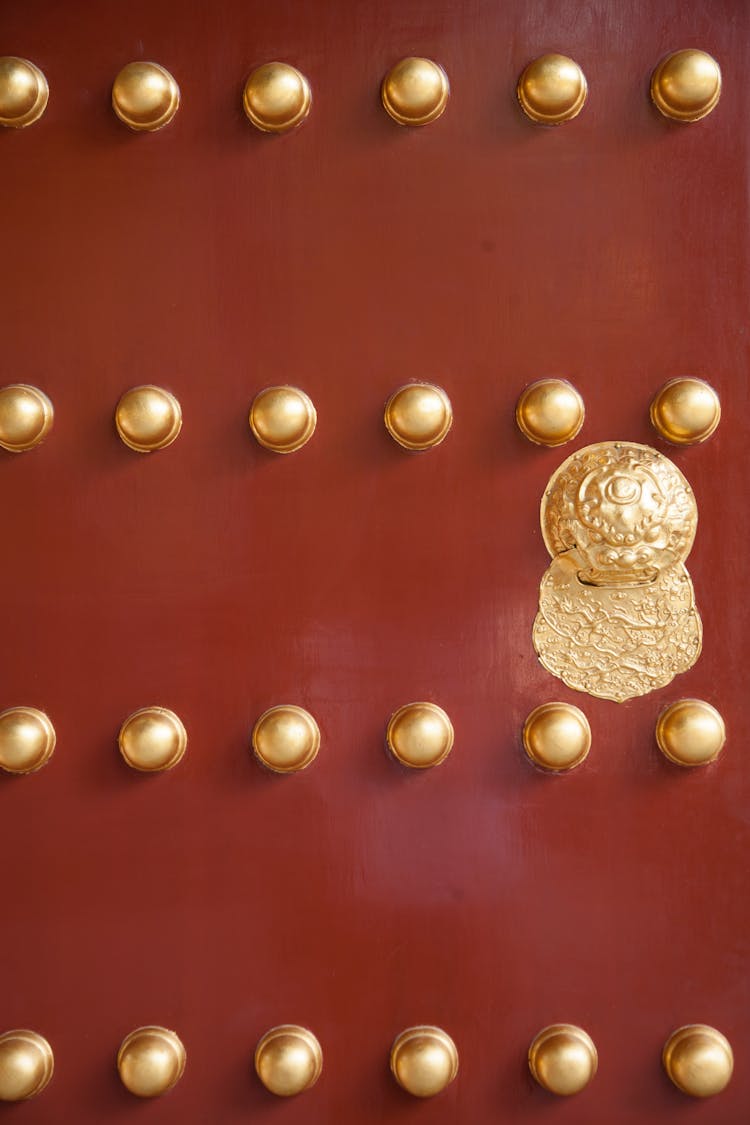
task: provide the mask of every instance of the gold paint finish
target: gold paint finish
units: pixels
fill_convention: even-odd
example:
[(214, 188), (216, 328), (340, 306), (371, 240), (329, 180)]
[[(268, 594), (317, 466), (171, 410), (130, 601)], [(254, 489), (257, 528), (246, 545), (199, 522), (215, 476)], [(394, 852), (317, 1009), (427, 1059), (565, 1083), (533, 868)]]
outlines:
[(690, 445), (703, 442), (715, 432), (721, 417), (721, 408), (717, 393), (706, 381), (691, 377), (683, 377), (670, 380), (660, 389), (651, 404), (650, 417), (652, 425), (663, 438), (675, 445)]
[(29, 1099), (42, 1092), (51, 1079), (54, 1069), (54, 1059), (52, 1050), (47, 1040), (36, 1032), (24, 1029), (13, 1029), (0, 1035), (0, 1101), (13, 1102)]
[(159, 130), (169, 123), (177, 112), (180, 102), (180, 90), (173, 76), (163, 67), (152, 61), (135, 61), (126, 65), (117, 75), (112, 88), (112, 106), (119, 119), (131, 129), (138, 132)]
[(522, 108), (528, 117), (537, 124), (556, 125), (573, 119), (581, 112), (588, 94), (587, 82), (581, 67), (572, 59), (558, 53), (551, 53), (540, 56), (529, 63), (521, 75), (517, 87), (517, 96)]
[(182, 414), (179, 402), (169, 391), (154, 385), (141, 385), (131, 389), (122, 396), (116, 408), (115, 421), (120, 438), (130, 448), (141, 453), (147, 453), (168, 447), (175, 441), (182, 427)]
[(263, 1035), (257, 1045), (254, 1060), (256, 1072), (264, 1086), (272, 1093), (281, 1097), (295, 1096), (312, 1087), (317, 1081), (322, 1071), (323, 1061), (322, 1049), (316, 1037), (309, 1029), (296, 1025), (281, 1025), (271, 1029)]
[(426, 769), (440, 764), (446, 759), (452, 748), (454, 740), (454, 729), (447, 714), (441, 707), (429, 702), (415, 702), (400, 707), (390, 718), (386, 733), (387, 746), (396, 759), (406, 766), (417, 769)]
[(41, 70), (28, 60), (13, 56), (0, 57), (0, 125), (15, 128), (23, 128), (33, 123), (41, 117), (47, 106), (49, 91), (47, 81)]
[(139, 1097), (148, 1098), (162, 1095), (169, 1091), (181, 1078), (186, 1065), (186, 1050), (176, 1033), (163, 1027), (150, 1025), (137, 1028), (125, 1037), (119, 1049), (117, 1057), (117, 1068), (123, 1085), (132, 1093)]
[(722, 81), (720, 67), (714, 58), (705, 52), (693, 49), (675, 51), (662, 60), (653, 72), (651, 80), (651, 97), (657, 108), (666, 117), (682, 122), (694, 122), (707, 116), (716, 106), (720, 98)]
[(579, 433), (585, 419), (585, 410), (582, 396), (568, 381), (559, 379), (542, 379), (528, 386), (521, 395), (516, 406), (516, 421), (519, 428), (527, 439), (536, 444), (554, 447), (570, 441)]
[(52, 427), (54, 414), (52, 403), (46, 395), (36, 387), (25, 384), (11, 384), (0, 388), (0, 447), (10, 452), (21, 452), (32, 449), (43, 441)]
[(316, 428), (317, 416), (312, 400), (299, 388), (288, 385), (268, 387), (258, 394), (252, 404), (249, 417), (250, 428), (257, 441), (265, 448), (277, 453), (288, 454), (298, 450), (310, 440)]
[(669, 760), (678, 765), (688, 767), (704, 765), (715, 760), (719, 755), (725, 743), (726, 735), (724, 720), (717, 710), (706, 702), (698, 699), (682, 699), (668, 706), (660, 715), (656, 727), (656, 740), (661, 751)]
[(523, 728), (523, 745), (528, 756), (535, 764), (548, 771), (560, 772), (570, 770), (581, 764), (588, 754), (591, 746), (591, 730), (586, 716), (578, 707), (562, 702), (548, 702), (534, 709), (527, 718)]
[(36, 708), (19, 706), (0, 712), (0, 769), (13, 774), (25, 774), (34, 772), (46, 764), (54, 752), (56, 741), (55, 730), (48, 716)]
[(441, 1092), (456, 1078), (459, 1066), (458, 1052), (452, 1039), (444, 1030), (433, 1026), (422, 1025), (406, 1029), (397, 1036), (391, 1048), (390, 1065), (393, 1076), (401, 1087), (414, 1096), (424, 1098), (431, 1097)]
[(382, 104), (392, 119), (401, 125), (410, 126), (426, 125), (440, 117), (446, 108), (450, 94), (449, 81), (446, 73), (440, 65), (430, 59), (419, 57), (407, 57), (395, 64), (383, 79), (381, 90)]
[(252, 72), (245, 83), (243, 98), (243, 108), (248, 119), (261, 131), (273, 133), (282, 133), (292, 130), (302, 123), (310, 112), (312, 97), (310, 85), (306, 77), (293, 66), (280, 62), (270, 62), (259, 67)]
[(141, 772), (158, 772), (171, 769), (183, 758), (187, 745), (187, 733), (181, 721), (175, 713), (163, 707), (153, 706), (137, 710), (126, 719), (119, 732), (118, 741), (120, 752), (128, 765)]
[(529, 1068), (534, 1079), (545, 1089), (558, 1096), (570, 1096), (578, 1093), (586, 1087), (596, 1074), (598, 1063), (597, 1051), (593, 1040), (582, 1028), (569, 1024), (553, 1024), (541, 1030), (531, 1043), (528, 1054)]
[(257, 720), (252, 733), (252, 744), (254, 752), (263, 765), (277, 773), (289, 773), (305, 769), (315, 758), (319, 750), (321, 738), (318, 724), (312, 715), (301, 707), (293, 705), (279, 705), (269, 709)]
[(663, 1066), (670, 1079), (683, 1093), (695, 1097), (705, 1098), (720, 1093), (729, 1083), (733, 1070), (733, 1052), (730, 1044), (723, 1034), (708, 1025), (695, 1024), (684, 1026), (674, 1031), (665, 1044), (662, 1055)]
[(385, 408), (384, 420), (387, 430), (398, 444), (409, 450), (419, 451), (433, 448), (442, 442), (452, 426), (453, 414), (449, 398), (440, 387), (427, 383), (410, 383), (399, 388), (389, 398)]

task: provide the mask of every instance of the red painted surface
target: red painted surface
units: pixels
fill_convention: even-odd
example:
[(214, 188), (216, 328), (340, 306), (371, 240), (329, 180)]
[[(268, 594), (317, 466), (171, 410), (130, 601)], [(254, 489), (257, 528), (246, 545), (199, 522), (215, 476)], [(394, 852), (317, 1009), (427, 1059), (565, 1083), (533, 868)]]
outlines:
[[(2, 380), (38, 383), (55, 401), (55, 430), (37, 452), (0, 458), (3, 598), (0, 707), (29, 703), (47, 710), (59, 734), (55, 757), (39, 775), (0, 782), (2, 1027), (32, 1026), (52, 1041), (57, 1073), (44, 1095), (6, 1115), (23, 1123), (180, 1122), (370, 1123), (624, 1125), (649, 1122), (740, 1125), (750, 1104), (746, 587), (747, 345), (747, 7), (741, 0), (565, 3), (420, 0), (182, 3), (27, 0), (0, 15), (0, 48), (35, 60), (51, 82), (50, 108), (37, 126), (2, 135)], [(547, 563), (537, 509), (547, 477), (573, 447), (612, 437), (651, 443), (673, 456), (696, 490), (701, 522), (689, 564), (706, 633), (700, 663), (666, 690), (619, 707), (570, 692), (538, 666), (530, 641), (539, 580)], [(660, 1070), (660, 1047), (672, 1028), (695, 1020), (717, 1025), (736, 1047), (736, 1078), (720, 1099), (694, 1104), (673, 1090)], [(668, 50), (695, 45), (719, 58), (726, 86), (717, 112), (696, 126), (670, 125), (649, 105), (650, 70)], [(514, 103), (514, 83), (526, 61), (549, 48), (575, 56), (590, 79), (590, 100), (579, 120), (553, 131), (532, 127)], [(595, 741), (586, 766), (567, 778), (542, 777), (522, 758), (518, 731), (532, 706), (559, 697), (584, 707)], [(532, 1085), (524, 1053), (536, 1030), (559, 1019), (583, 1024), (600, 1047), (600, 1073), (579, 1098), (556, 1101)], [(299, 65), (314, 86), (313, 114), (296, 134), (273, 139), (255, 132), (240, 111), (241, 85), (252, 66), (276, 57)], [(185, 1079), (163, 1100), (142, 1104), (119, 1087), (113, 1056), (126, 1031), (151, 1021), (175, 1028), (189, 1049)], [(421, 1103), (395, 1088), (386, 1066), (395, 1033), (420, 1021), (444, 1025), (460, 1047), (461, 1075), (441, 1098)], [(310, 1025), (325, 1048), (324, 1074), (314, 1091), (280, 1103), (250, 1073), (253, 1044), (270, 1025), (290, 1021)], [(647, 403), (668, 377), (700, 374), (719, 389), (726, 416), (707, 445), (672, 452), (649, 430)], [(667, 701), (702, 696), (722, 710), (731, 733), (720, 763), (685, 773), (664, 762), (652, 742), (655, 719)], [(586, 427), (566, 450), (537, 450), (515, 432), (512, 406), (525, 383), (554, 373), (570, 377), (586, 398)], [(119, 67), (140, 56), (162, 62), (182, 85), (183, 107), (163, 133), (133, 136), (111, 114), (108, 91)], [(415, 52), (444, 64), (454, 92), (444, 119), (424, 129), (400, 130), (379, 108), (378, 83), (390, 63)], [(321, 755), (303, 776), (266, 776), (246, 750), (255, 717), (280, 701), (308, 706), (323, 728)], [(381, 410), (389, 392), (408, 379), (433, 379), (451, 395), (456, 424), (442, 447), (425, 455), (406, 455), (384, 433)], [(410, 776), (382, 748), (386, 719), (399, 704), (423, 697), (442, 704), (455, 722), (456, 747), (444, 767)], [(175, 709), (189, 729), (188, 755), (171, 775), (137, 777), (120, 762), (114, 739), (124, 716), (153, 702)], [(245, 422), (253, 393), (272, 382), (296, 382), (315, 399), (320, 425), (310, 445), (288, 458), (262, 452)], [(144, 458), (118, 442), (111, 415), (122, 391), (147, 380), (165, 385), (181, 399), (186, 423), (174, 447)]]

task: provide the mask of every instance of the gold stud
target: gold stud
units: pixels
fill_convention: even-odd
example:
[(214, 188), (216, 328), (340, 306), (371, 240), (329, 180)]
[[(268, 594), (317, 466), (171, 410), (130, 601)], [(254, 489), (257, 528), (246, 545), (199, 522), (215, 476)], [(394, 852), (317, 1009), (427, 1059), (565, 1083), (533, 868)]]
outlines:
[(126, 1036), (120, 1046), (117, 1057), (117, 1067), (122, 1084), (136, 1096), (147, 1098), (160, 1096), (169, 1091), (181, 1079), (186, 1063), (186, 1050), (176, 1033), (163, 1027), (150, 1025), (137, 1028)]
[(8, 127), (21, 128), (31, 124), (40, 118), (46, 109), (49, 93), (47, 80), (41, 70), (28, 60), (13, 56), (0, 57), (0, 125)]
[(704, 118), (716, 107), (721, 95), (721, 73), (719, 65), (713, 57), (705, 52), (693, 49), (684, 49), (671, 53), (658, 64), (651, 77), (651, 97), (658, 110), (666, 117), (682, 122), (693, 122)]
[(591, 746), (591, 730), (585, 714), (574, 705), (562, 702), (549, 702), (539, 706), (530, 713), (523, 727), (523, 746), (530, 760), (545, 770), (559, 772), (570, 770), (581, 764), (588, 754)]
[(580, 113), (586, 101), (588, 90), (586, 78), (580, 66), (572, 59), (558, 53), (551, 53), (540, 56), (529, 63), (520, 76), (517, 88), (517, 96), (523, 110), (530, 119), (537, 123), (549, 125), (556, 125), (573, 119)]
[(573, 439), (581, 430), (585, 416), (584, 402), (579, 392), (566, 380), (549, 378), (534, 382), (523, 391), (516, 405), (516, 419), (518, 427), (527, 439), (536, 444), (553, 447), (561, 445)]
[(672, 1033), (663, 1048), (662, 1059), (664, 1068), (671, 1081), (684, 1093), (694, 1097), (709, 1097), (719, 1093), (729, 1084), (733, 1070), (733, 1052), (730, 1044), (723, 1034), (712, 1027), (700, 1024), (682, 1026)]
[(571, 1024), (553, 1024), (541, 1030), (531, 1043), (528, 1054), (529, 1068), (534, 1079), (546, 1090), (561, 1097), (573, 1095), (584, 1089), (597, 1073), (598, 1057), (594, 1042), (584, 1030)]
[(706, 381), (692, 377), (683, 377), (670, 380), (660, 389), (651, 403), (650, 412), (651, 423), (661, 436), (674, 445), (690, 445), (702, 442), (712, 435), (718, 426), (721, 416), (721, 408), (717, 393)]
[(397, 1036), (391, 1048), (390, 1059), (391, 1072), (399, 1085), (413, 1096), (424, 1098), (431, 1097), (443, 1091), (455, 1078), (458, 1072), (459, 1062), (457, 1049), (451, 1037), (440, 1027), (421, 1025), (406, 1029)]
[(112, 106), (118, 118), (131, 129), (138, 132), (159, 130), (171, 121), (179, 108), (180, 100), (179, 86), (172, 75), (162, 65), (149, 61), (135, 61), (126, 65), (115, 78), (112, 90)]
[(319, 750), (321, 737), (318, 725), (312, 715), (301, 707), (293, 705), (277, 705), (264, 712), (255, 724), (252, 734), (252, 744), (254, 752), (263, 765), (278, 773), (288, 773), (305, 769), (315, 758)]
[(55, 730), (48, 716), (36, 708), (19, 706), (0, 712), (0, 769), (17, 774), (27, 774), (40, 769), (51, 757), (55, 748), (56, 738)]
[(432, 60), (420, 57), (407, 57), (395, 64), (386, 75), (381, 85), (381, 97), (383, 106), (394, 121), (401, 125), (410, 126), (426, 125), (440, 117), (445, 110), (450, 94), (448, 77), (443, 68)]
[(24, 1029), (13, 1029), (0, 1035), (0, 1101), (13, 1102), (29, 1099), (42, 1092), (51, 1079), (54, 1069), (54, 1059), (52, 1050), (47, 1040), (36, 1032)]
[(129, 766), (143, 772), (158, 772), (171, 769), (183, 758), (187, 745), (187, 735), (184, 725), (175, 713), (163, 707), (152, 706), (140, 709), (131, 714), (122, 725), (118, 738), (120, 753)]
[(282, 62), (270, 62), (260, 66), (251, 73), (245, 84), (243, 96), (243, 106), (246, 115), (255, 127), (264, 132), (283, 133), (295, 128), (303, 122), (310, 112), (312, 97), (310, 85), (306, 77), (294, 67)]
[(704, 765), (715, 760), (725, 744), (726, 732), (723, 718), (715, 708), (706, 702), (698, 699), (683, 699), (672, 704), (662, 711), (656, 726), (656, 740), (661, 751), (669, 760), (678, 765), (688, 767)]
[(419, 769), (429, 768), (442, 763), (451, 751), (454, 740), (454, 729), (447, 714), (441, 707), (429, 702), (415, 702), (400, 707), (390, 718), (386, 733), (387, 746), (396, 759), (408, 767)]
[(52, 427), (54, 413), (52, 403), (46, 395), (36, 387), (25, 384), (10, 384), (0, 389), (0, 447), (10, 452), (22, 452), (33, 448), (42, 442)]
[(254, 1060), (256, 1073), (265, 1087), (272, 1093), (281, 1097), (295, 1096), (312, 1087), (317, 1081), (322, 1071), (323, 1061), (322, 1049), (315, 1035), (304, 1027), (289, 1024), (277, 1026), (266, 1032), (257, 1044)]
[(398, 444), (407, 449), (419, 451), (429, 449), (441, 443), (451, 428), (453, 417), (452, 406), (444, 390), (432, 384), (416, 382), (404, 385), (395, 391), (386, 402), (384, 419), (387, 430)]
[(310, 440), (316, 428), (317, 416), (313, 403), (307, 394), (297, 387), (284, 385), (267, 388), (259, 393), (252, 403), (249, 419), (251, 430), (257, 441), (265, 448), (277, 453), (287, 454), (298, 450)]
[(172, 394), (163, 388), (153, 385), (143, 385), (132, 388), (121, 397), (116, 408), (115, 419), (120, 438), (130, 448), (141, 453), (147, 453), (165, 448), (175, 441), (182, 427), (182, 416), (180, 404)]

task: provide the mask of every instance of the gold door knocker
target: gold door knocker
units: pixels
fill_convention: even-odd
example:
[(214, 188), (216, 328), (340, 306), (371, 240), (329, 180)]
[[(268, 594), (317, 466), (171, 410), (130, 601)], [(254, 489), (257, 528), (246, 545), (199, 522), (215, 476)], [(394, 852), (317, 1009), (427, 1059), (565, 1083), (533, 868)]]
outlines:
[(564, 461), (550, 479), (541, 504), (541, 526), (545, 543), (553, 560), (540, 584), (539, 609), (533, 628), (533, 642), (542, 666), (576, 690), (619, 702), (661, 688), (694, 664), (701, 652), (702, 626), (695, 604), (693, 585), (684, 563), (692, 547), (697, 525), (697, 509), (692, 490), (682, 473), (668, 458), (648, 446), (625, 442), (602, 442), (583, 448)]

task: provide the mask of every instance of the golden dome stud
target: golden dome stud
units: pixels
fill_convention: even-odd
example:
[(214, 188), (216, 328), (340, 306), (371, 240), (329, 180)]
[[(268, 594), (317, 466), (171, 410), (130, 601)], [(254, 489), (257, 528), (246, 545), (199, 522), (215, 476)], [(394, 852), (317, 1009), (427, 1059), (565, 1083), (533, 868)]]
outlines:
[(24, 1029), (14, 1029), (0, 1034), (0, 1101), (13, 1102), (29, 1099), (42, 1092), (51, 1079), (54, 1069), (54, 1059), (52, 1050), (47, 1040), (36, 1032)]
[(556, 125), (573, 119), (580, 113), (587, 99), (588, 90), (586, 78), (580, 66), (572, 59), (558, 53), (549, 53), (536, 58), (527, 65), (518, 80), (517, 97), (524, 112), (535, 124)]
[(657, 66), (652, 74), (650, 87), (652, 100), (659, 111), (668, 118), (685, 123), (697, 121), (707, 116), (717, 105), (721, 95), (721, 70), (716, 60), (704, 51), (693, 49), (683, 49), (669, 54)]
[(408, 450), (421, 451), (435, 447), (443, 441), (452, 426), (453, 414), (451, 403), (445, 391), (433, 384), (417, 382), (404, 385), (395, 391), (388, 400), (385, 408), (384, 419), (387, 430), (397, 443)]
[(56, 737), (54, 728), (47, 715), (33, 707), (17, 706), (6, 710), (0, 713), (0, 769), (13, 774), (25, 774), (34, 772), (42, 767), (51, 757), (55, 749)]
[(401, 126), (423, 126), (442, 116), (449, 100), (450, 90), (447, 74), (439, 64), (428, 58), (416, 57), (407, 57), (395, 64), (386, 75), (381, 85), (381, 99), (386, 112)]
[(671, 762), (684, 767), (700, 766), (714, 761), (719, 755), (725, 743), (726, 735), (724, 720), (718, 711), (707, 702), (696, 699), (683, 699), (672, 704), (663, 710), (656, 723), (656, 740), (661, 751)]
[(246, 115), (255, 127), (264, 132), (275, 133), (284, 133), (298, 127), (309, 114), (312, 100), (311, 88), (307, 78), (296, 68), (286, 63), (276, 61), (261, 65), (250, 74), (245, 84), (243, 95), (243, 107)]
[(716, 392), (706, 381), (692, 377), (682, 377), (670, 380), (658, 391), (650, 406), (650, 422), (662, 438), (676, 445), (690, 445), (703, 442), (714, 433), (720, 422), (721, 412), (720, 402)]
[(180, 89), (173, 76), (163, 66), (151, 61), (135, 61), (126, 65), (116, 76), (112, 90), (112, 106), (118, 118), (132, 130), (139, 132), (159, 130), (168, 124), (176, 114), (180, 103)]
[(591, 730), (585, 714), (574, 705), (562, 702), (549, 702), (536, 707), (526, 719), (522, 734), (524, 749), (533, 763), (548, 771), (559, 772), (570, 770), (581, 764), (589, 753), (591, 742)]
[(173, 1088), (182, 1076), (186, 1062), (186, 1050), (175, 1032), (159, 1026), (150, 1025), (137, 1028), (127, 1035), (120, 1046), (117, 1057), (117, 1067), (122, 1084), (136, 1096), (146, 1098), (161, 1096)]
[(553, 447), (561, 445), (573, 439), (581, 430), (585, 417), (585, 409), (583, 399), (575, 387), (566, 380), (550, 378), (534, 382), (523, 391), (516, 405), (516, 421), (519, 429), (528, 440), (536, 444)]
[(172, 769), (182, 758), (187, 748), (187, 733), (179, 717), (172, 711), (157, 705), (140, 709), (131, 714), (122, 725), (118, 738), (120, 752), (127, 765), (141, 772), (159, 772)]
[(662, 1060), (665, 1071), (675, 1086), (687, 1095), (702, 1098), (713, 1096), (725, 1089), (731, 1079), (733, 1070), (733, 1054), (731, 1046), (726, 1037), (713, 1027), (700, 1024), (692, 1024), (681, 1027), (672, 1033), (663, 1048)]
[(533, 1077), (544, 1089), (558, 1096), (571, 1096), (583, 1090), (595, 1076), (598, 1064), (597, 1050), (591, 1037), (581, 1028), (570, 1024), (553, 1024), (541, 1030), (530, 1044), (528, 1055), (529, 1068)]
[(441, 707), (429, 702), (414, 702), (400, 707), (391, 717), (387, 725), (386, 738), (388, 749), (399, 762), (411, 768), (424, 769), (438, 765), (445, 760), (453, 747), (454, 731), (448, 715)]
[(179, 402), (169, 391), (154, 385), (142, 385), (130, 389), (119, 400), (115, 414), (116, 427), (121, 440), (130, 448), (140, 453), (147, 453), (166, 448), (175, 441), (182, 427), (182, 414)]
[(272, 1028), (264, 1034), (257, 1044), (254, 1059), (255, 1070), (261, 1082), (272, 1093), (281, 1097), (295, 1096), (314, 1086), (321, 1074), (323, 1065), (322, 1049), (315, 1035), (308, 1029), (297, 1025), (287, 1024)]
[(289, 773), (305, 769), (315, 758), (319, 750), (321, 738), (317, 722), (309, 712), (296, 705), (277, 705), (264, 712), (257, 721), (252, 732), (252, 746), (255, 754), (262, 764), (276, 773)]
[(249, 417), (250, 428), (255, 438), (263, 447), (276, 453), (287, 454), (299, 450), (310, 440), (316, 428), (317, 414), (312, 401), (305, 392), (294, 386), (282, 385), (267, 388), (260, 392), (253, 401)]
[(26, 384), (11, 384), (0, 388), (0, 447), (10, 452), (21, 452), (29, 450), (40, 444), (48, 434), (53, 424), (54, 411), (50, 399), (39, 388)]
[(459, 1065), (458, 1053), (453, 1039), (440, 1027), (421, 1025), (406, 1029), (397, 1036), (392, 1046), (390, 1056), (390, 1067), (395, 1080), (404, 1090), (416, 1097), (425, 1098), (440, 1094), (457, 1076)]
[(23, 128), (37, 121), (45, 111), (48, 102), (49, 92), (47, 80), (41, 70), (29, 60), (13, 56), (0, 57), (0, 125), (15, 128)]

